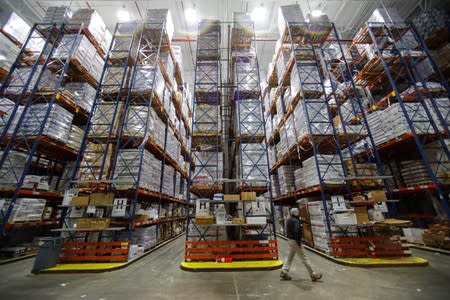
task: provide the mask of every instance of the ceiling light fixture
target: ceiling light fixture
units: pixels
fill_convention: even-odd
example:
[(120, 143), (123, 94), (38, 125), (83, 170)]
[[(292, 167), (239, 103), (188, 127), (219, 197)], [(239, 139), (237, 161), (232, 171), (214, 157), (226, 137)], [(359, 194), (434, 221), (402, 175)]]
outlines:
[(185, 17), (188, 24), (193, 24), (197, 23), (197, 12), (195, 8), (195, 7), (193, 8), (187, 8), (185, 11)]
[(267, 13), (266, 8), (262, 5), (258, 7), (256, 7), (254, 8), (251, 14), (251, 20), (256, 23), (260, 22), (265, 21)]
[(129, 12), (125, 9), (125, 4), (122, 8), (122, 10), (119, 10), (117, 14), (117, 18), (119, 19), (119, 22), (125, 22), (130, 21), (130, 16)]
[(317, 10), (312, 10), (311, 15), (314, 17), (319, 17), (323, 14), (321, 10), (319, 10), (315, 9)]

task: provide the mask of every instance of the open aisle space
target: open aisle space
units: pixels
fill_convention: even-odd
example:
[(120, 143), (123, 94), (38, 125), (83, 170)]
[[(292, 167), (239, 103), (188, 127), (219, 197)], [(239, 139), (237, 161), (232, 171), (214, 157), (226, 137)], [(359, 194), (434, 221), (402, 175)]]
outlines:
[[(183, 237), (159, 249), (126, 268), (108, 273), (88, 274), (65, 274), (33, 275), (29, 273), (33, 260), (25, 260), (0, 267), (0, 293), (3, 299), (87, 299), (187, 299), (301, 299), (448, 299), (450, 276), (450, 256), (438, 255), (429, 252), (414, 250), (414, 254), (426, 258), (430, 262), (428, 267), (364, 269), (338, 265), (309, 251), (306, 252), (313, 264), (324, 273), (324, 277), (320, 282), (312, 283), (299, 260), (295, 260), (291, 274), (293, 281), (279, 281), (279, 271), (225, 272), (190, 272), (180, 271), (179, 264), (183, 256)], [(287, 243), (280, 239), (279, 244), (282, 260), (287, 250)]]

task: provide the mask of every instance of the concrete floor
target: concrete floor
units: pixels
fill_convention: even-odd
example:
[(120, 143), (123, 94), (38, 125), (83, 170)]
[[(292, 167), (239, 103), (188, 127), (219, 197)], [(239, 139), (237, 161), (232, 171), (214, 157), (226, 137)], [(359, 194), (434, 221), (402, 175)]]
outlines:
[[(348, 267), (336, 264), (308, 251), (307, 253), (315, 266), (325, 274), (321, 282), (312, 283), (297, 258), (291, 273), (293, 280), (289, 282), (279, 280), (279, 271), (194, 273), (180, 270), (179, 265), (183, 257), (183, 237), (160, 249), (124, 269), (107, 273), (93, 274), (59, 274), (33, 275), (29, 273), (34, 259), (26, 260), (7, 265), (0, 266), (0, 300), (37, 299), (130, 299), (240, 299), (360, 299), (450, 299), (450, 256), (441, 255), (415, 250), (414, 255), (429, 259), (430, 265), (425, 267), (366, 269)], [(280, 239), (280, 249), (283, 258), (286, 249), (286, 242)]]

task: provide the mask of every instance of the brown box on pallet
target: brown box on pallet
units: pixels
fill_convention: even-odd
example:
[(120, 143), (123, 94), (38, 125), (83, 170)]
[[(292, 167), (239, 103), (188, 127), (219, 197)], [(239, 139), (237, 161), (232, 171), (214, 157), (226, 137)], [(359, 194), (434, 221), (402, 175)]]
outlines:
[(78, 229), (82, 229), (91, 228), (91, 218), (78, 218), (76, 222), (76, 228)]
[(135, 218), (135, 222), (145, 222), (149, 220), (149, 217), (146, 215), (136, 215)]
[(78, 197), (73, 197), (70, 203), (71, 206), (85, 206), (89, 205), (89, 196), (76, 196)]
[(246, 201), (256, 201), (256, 192), (241, 192), (241, 200)]
[(240, 199), (240, 195), (238, 194), (224, 194), (224, 201), (239, 201)]
[(114, 200), (114, 194), (112, 193), (92, 193), (90, 196), (90, 205), (95, 206), (108, 205), (112, 205)]
[(369, 224), (368, 211), (366, 206), (356, 206), (355, 208), (354, 206), (355, 215), (356, 213), (357, 224)]
[(362, 195), (352, 195), (353, 201), (356, 202), (365, 202), (366, 200), (366, 198)]
[(368, 191), (367, 194), (368, 201), (386, 201), (387, 199), (386, 194), (384, 190), (371, 190), (373, 191)]
[(97, 229), (101, 229), (108, 228), (110, 224), (110, 218), (91, 218), (91, 228)]
[(195, 219), (195, 223), (198, 224), (214, 224), (214, 216), (197, 216)]
[(232, 220), (232, 224), (245, 224), (245, 218), (243, 217), (233, 217)]

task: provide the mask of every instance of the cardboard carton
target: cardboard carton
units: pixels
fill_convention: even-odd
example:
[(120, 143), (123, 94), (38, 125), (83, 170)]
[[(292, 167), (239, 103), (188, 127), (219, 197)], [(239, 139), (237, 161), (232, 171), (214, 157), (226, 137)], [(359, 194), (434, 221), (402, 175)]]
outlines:
[(224, 197), (224, 201), (239, 201), (240, 199), (240, 195), (238, 194), (225, 194)]
[(256, 201), (256, 192), (241, 192), (241, 200), (244, 201)]
[(70, 200), (70, 205), (73, 206), (87, 206), (89, 203), (89, 196), (76, 196), (78, 197), (73, 197), (71, 201)]
[(90, 205), (96, 206), (107, 205), (113, 205), (114, 195), (113, 193), (92, 193), (90, 196)]

